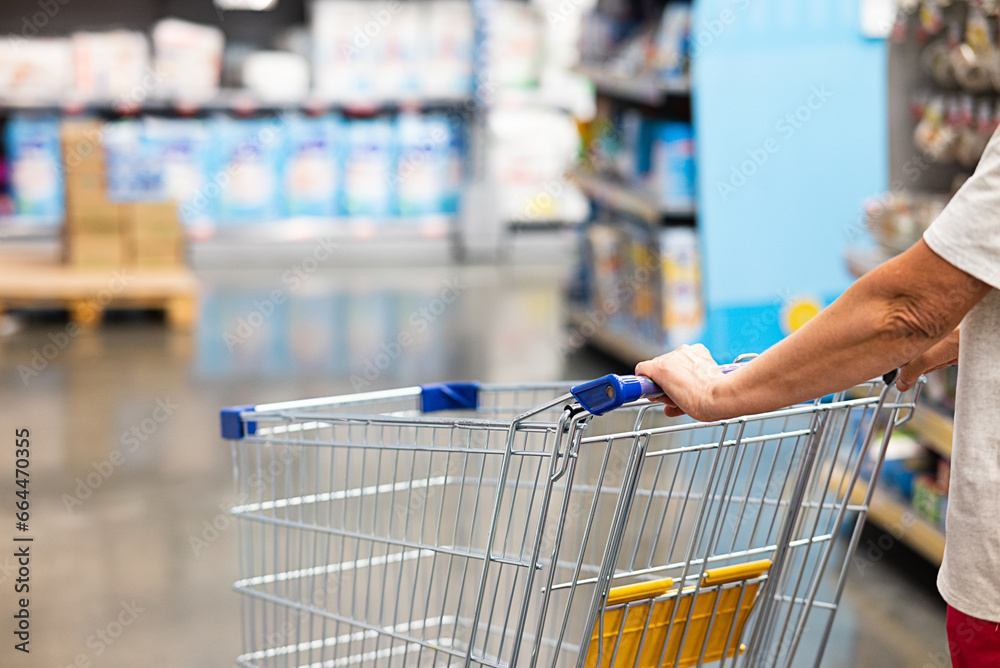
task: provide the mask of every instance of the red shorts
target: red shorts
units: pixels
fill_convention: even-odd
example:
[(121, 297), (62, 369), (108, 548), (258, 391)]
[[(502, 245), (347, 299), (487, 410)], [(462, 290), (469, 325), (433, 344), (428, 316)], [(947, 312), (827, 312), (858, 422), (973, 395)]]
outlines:
[(980, 619), (962, 613), (949, 605), (947, 611), (947, 631), (953, 668), (994, 668), (1000, 665), (1000, 623)]

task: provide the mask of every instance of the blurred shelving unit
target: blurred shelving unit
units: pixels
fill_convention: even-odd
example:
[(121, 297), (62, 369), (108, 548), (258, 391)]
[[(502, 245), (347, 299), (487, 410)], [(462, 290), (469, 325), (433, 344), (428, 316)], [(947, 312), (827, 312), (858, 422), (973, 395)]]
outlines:
[(655, 106), (660, 104), (669, 97), (688, 97), (691, 93), (691, 85), (689, 77), (667, 80), (651, 75), (629, 77), (597, 65), (577, 65), (574, 71), (590, 79), (593, 83), (598, 93), (638, 103)]
[[(686, 74), (659, 76), (632, 69), (640, 49), (630, 42), (609, 59), (590, 58), (574, 69), (591, 80), (598, 100), (621, 119), (627, 114), (657, 123), (689, 123), (693, 129), (695, 177), (693, 205), (661, 207), (670, 198), (662, 184), (636, 186), (607, 175), (607, 164), (589, 171), (590, 164), (570, 176), (592, 203), (591, 224), (620, 229), (621, 242), (600, 239), (605, 247), (628, 246), (611, 260), (584, 237), (578, 276), (567, 292), (567, 319), (574, 332), (629, 364), (682, 343), (704, 343), (719, 362), (729, 362), (742, 353), (764, 351), (844, 292), (851, 282), (841, 254), (845, 221), (857, 218), (857, 202), (885, 190), (888, 149), (884, 142), (887, 95), (884, 80), (887, 40), (863, 33), (856, 6), (821, 0), (808, 19), (804, 13), (790, 14), (779, 0), (755, 2), (752, 21), (725, 0), (695, 0), (690, 6), (690, 64)], [(581, 314), (598, 311), (608, 289), (615, 278), (594, 278), (598, 265), (629, 266), (640, 245), (658, 254), (660, 283), (639, 301), (644, 313), (651, 298), (663, 316), (659, 327), (623, 325), (620, 318), (581, 318)], [(696, 273), (702, 313), (701, 324), (673, 327), (665, 314), (678, 271), (669, 258), (667, 236), (674, 229), (695, 230)], [(656, 13), (672, 3), (641, 4), (611, 7), (607, 17), (627, 14), (636, 35), (653, 34), (668, 23)], [(632, 124), (612, 120), (611, 141), (631, 141)], [(609, 18), (594, 31), (601, 39), (629, 28)], [(632, 165), (629, 179), (645, 168)]]
[(653, 344), (630, 332), (626, 329), (609, 327), (603, 318), (597, 318), (584, 307), (569, 305), (566, 309), (566, 317), (569, 325), (593, 347), (628, 364), (634, 364), (657, 356), (663, 352)]
[[(433, 8), (427, 3), (405, 8), (422, 30), (406, 30), (401, 17), (380, 39), (395, 39), (392, 53), (371, 48), (359, 68), (377, 66), (360, 85), (348, 80), (320, 81), (322, 67), (342, 66), (346, 51), (338, 48), (332, 58), (308, 47), (314, 31), (331, 23), (321, 21), (321, 1), (291, 0), (274, 12), (237, 12), (233, 21), (204, 3), (186, 1), (167, 6), (140, 0), (132, 11), (113, 6), (93, 24), (86, 8), (72, 6), (38, 33), (65, 42), (67, 68), (65, 85), (38, 85), (8, 78), (0, 83), (0, 130), (14, 117), (96, 118), (105, 121), (156, 119), (215, 119), (255, 120), (291, 114), (308, 119), (332, 114), (347, 119), (396, 118), (400, 114), (431, 114), (450, 123), (457, 134), (447, 170), (433, 169), (439, 183), (447, 178), (447, 193), (439, 195), (439, 205), (418, 207), (435, 213), (425, 218), (409, 216), (403, 206), (387, 215), (303, 218), (220, 214), (210, 221), (185, 219), (186, 233), (195, 253), (201, 244), (298, 242), (323, 236), (351, 250), (375, 254), (383, 247), (409, 245), (415, 256), (433, 256), (449, 261), (461, 256), (466, 231), (459, 211), (481, 155), (473, 155), (477, 128), (482, 122), (484, 97), (478, 89), (487, 63), (484, 53), (490, 3), (476, 0)], [(113, 62), (124, 71), (85, 79), (90, 88), (80, 85), (84, 69), (78, 62), (81, 25), (96, 25), (94, 35), (126, 35), (145, 40), (142, 86), (123, 87), (141, 66), (128, 70), (122, 57)], [(279, 51), (307, 64), (304, 84), (259, 87), (261, 76), (251, 81), (241, 59), (268, 51)], [(62, 220), (23, 215), (4, 215), (0, 217), (0, 240), (58, 241)], [(173, 40), (180, 40), (165, 71), (181, 80), (162, 87), (156, 28), (170, 21), (173, 14), (189, 22), (185, 28), (173, 27)], [(216, 75), (190, 72), (177, 70), (178, 65), (207, 64), (205, 72), (212, 72), (211, 60), (205, 61), (205, 32), (219, 34), (219, 56)], [(401, 72), (407, 65), (404, 50), (437, 65), (433, 77), (421, 78), (423, 71)], [(332, 9), (354, 22), (371, 18), (363, 7), (347, 2)], [(398, 61), (404, 65), (388, 73), (399, 76), (400, 85), (373, 85), (376, 73), (384, 74)], [(393, 130), (392, 163), (417, 141), (413, 131), (405, 147)], [(444, 46), (433, 54), (421, 40), (430, 40), (432, 32)], [(355, 48), (350, 31), (337, 34), (348, 50)], [(43, 67), (32, 65), (41, 71), (64, 62), (50, 54)], [(336, 179), (348, 171), (346, 163), (333, 169)], [(103, 60), (92, 57), (87, 62), (95, 71)], [(337, 160), (343, 161), (344, 146), (337, 146)], [(294, 209), (281, 202), (273, 211)], [(11, 42), (19, 37), (12, 31), (6, 39)], [(153, 83), (146, 82), (152, 72), (157, 75)], [(347, 143), (346, 134), (335, 141)], [(384, 174), (386, 182), (397, 174)], [(289, 96), (290, 89), (304, 92)], [(273, 98), (267, 91), (279, 90)]]
[(277, 102), (258, 98), (246, 92), (237, 90), (224, 90), (210, 100), (192, 101), (177, 99), (159, 99), (151, 98), (136, 102), (58, 100), (46, 101), (0, 99), (0, 112), (23, 111), (48, 111), (72, 116), (90, 113), (96, 113), (128, 117), (145, 113), (153, 113), (186, 117), (215, 112), (229, 112), (237, 114), (248, 114), (260, 112), (288, 112), (292, 111), (314, 114), (335, 111), (364, 114), (400, 110), (432, 110), (471, 107), (474, 103), (470, 96), (427, 98), (412, 97), (390, 98), (362, 98), (342, 100), (307, 99), (300, 102)]
[[(881, 528), (935, 565), (940, 565), (943, 558), (945, 539), (944, 533), (936, 526), (916, 515), (909, 504), (892, 493), (876, 488), (873, 493), (867, 520)], [(869, 486), (859, 479), (852, 493), (851, 503), (862, 503)]]
[(693, 219), (696, 214), (695, 206), (683, 207), (661, 207), (648, 193), (602, 176), (581, 171), (571, 173), (572, 180), (595, 202), (630, 215), (652, 225), (657, 225), (664, 219)]

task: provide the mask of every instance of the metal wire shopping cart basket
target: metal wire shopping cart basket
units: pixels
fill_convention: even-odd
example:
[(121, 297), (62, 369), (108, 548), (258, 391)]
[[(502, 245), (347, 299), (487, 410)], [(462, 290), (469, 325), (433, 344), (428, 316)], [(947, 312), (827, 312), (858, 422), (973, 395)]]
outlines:
[[(240, 576), (234, 587), (242, 594), (243, 652), (237, 663), (246, 667), (427, 666), (671, 666), (720, 665), (753, 666), (819, 665), (874, 487), (858, 483), (876, 477), (893, 425), (912, 412), (916, 390), (904, 394), (878, 380), (844, 393), (770, 413), (710, 423), (665, 418), (659, 405), (640, 398), (598, 417), (579, 406), (567, 384), (523, 385), (457, 383), (222, 410), (222, 430), (234, 457)], [(587, 385), (622, 402), (622, 386), (611, 377)]]

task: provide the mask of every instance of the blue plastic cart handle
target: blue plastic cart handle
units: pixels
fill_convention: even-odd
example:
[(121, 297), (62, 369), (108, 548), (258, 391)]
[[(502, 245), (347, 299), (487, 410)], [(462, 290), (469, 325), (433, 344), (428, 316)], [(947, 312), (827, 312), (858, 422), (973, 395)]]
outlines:
[[(596, 416), (600, 416), (625, 404), (646, 397), (658, 396), (664, 394), (660, 387), (649, 378), (643, 376), (611, 374), (576, 386), (571, 389), (573, 395), (584, 409)], [(740, 367), (743, 363), (719, 365), (723, 373), (728, 373)]]

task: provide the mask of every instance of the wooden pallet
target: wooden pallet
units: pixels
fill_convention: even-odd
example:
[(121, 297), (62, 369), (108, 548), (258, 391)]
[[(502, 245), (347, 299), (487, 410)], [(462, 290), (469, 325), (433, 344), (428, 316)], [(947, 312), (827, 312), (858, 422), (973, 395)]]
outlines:
[(193, 325), (197, 316), (198, 281), (191, 270), (185, 267), (156, 269), (152, 268), (91, 269), (67, 266), (47, 254), (1, 252), (0, 257), (0, 313), (13, 309), (66, 308), (72, 321), (83, 327), (92, 327), (99, 323), (105, 311), (127, 309), (162, 309), (171, 327), (185, 330)]

